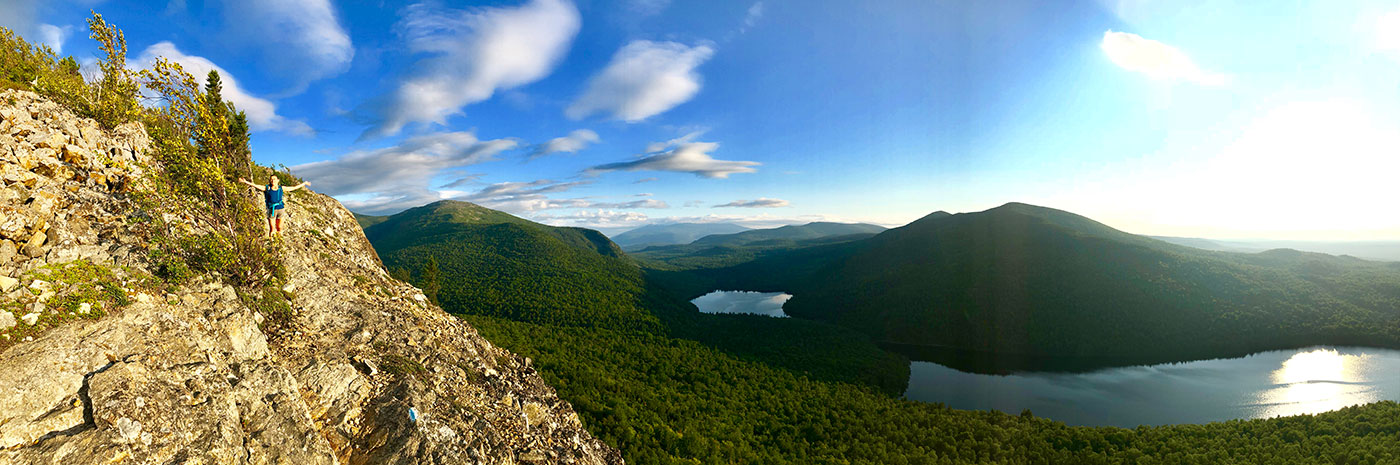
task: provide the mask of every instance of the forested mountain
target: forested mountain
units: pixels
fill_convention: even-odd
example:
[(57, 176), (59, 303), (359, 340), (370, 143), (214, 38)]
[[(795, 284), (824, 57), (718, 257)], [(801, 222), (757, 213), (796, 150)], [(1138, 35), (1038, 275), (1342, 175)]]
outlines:
[(747, 227), (731, 223), (676, 223), (672, 224), (647, 225), (613, 236), (611, 239), (625, 250), (631, 251), (644, 249), (653, 246), (676, 245), (686, 244), (706, 236), (721, 234), (730, 234), (748, 231)]
[[(786, 291), (795, 295), (784, 308), (789, 315), (833, 322), (860, 330), (882, 341), (1014, 354), (1119, 358), (1128, 361), (1164, 361), (1233, 355), (1261, 350), (1317, 344), (1348, 344), (1400, 347), (1400, 266), (1283, 249), (1254, 254), (1210, 252), (1125, 233), (1077, 215), (1052, 209), (1014, 203), (979, 213), (930, 216), (863, 241), (783, 251), (738, 266), (696, 273), (707, 287)], [(691, 276), (678, 276), (668, 282), (681, 283)], [(687, 293), (703, 292), (692, 286)]]
[(628, 328), (652, 327), (658, 321), (642, 300), (645, 294), (641, 269), (623, 257), (622, 251), (598, 231), (579, 228), (565, 228), (546, 226), (463, 201), (443, 201), (407, 210), (366, 229), (366, 237), (371, 241), (386, 267), (401, 277), (409, 275), (430, 297), (450, 311), (503, 317), (521, 321), (567, 322), (574, 325)]
[(362, 229), (366, 228), (382, 222), (388, 219), (388, 216), (383, 216), (365, 215), (351, 212), (355, 220)]
[(661, 270), (679, 270), (701, 268), (713, 268), (741, 264), (772, 253), (820, 245), (855, 241), (868, 238), (886, 229), (877, 225), (816, 222), (803, 225), (792, 225), (769, 229), (752, 230), (734, 234), (710, 235), (684, 245), (660, 246), (634, 252), (633, 255), (649, 267)]
[(853, 223), (814, 222), (802, 225), (791, 225), (768, 229), (759, 229), (730, 234), (720, 234), (703, 237), (690, 243), (690, 245), (707, 247), (728, 246), (760, 245), (772, 241), (796, 241), (855, 235), (871, 235), (884, 231), (884, 227), (869, 224)]
[[(441, 203), (404, 212), (372, 229), (371, 240), (387, 246), (380, 251), (387, 264), (412, 268), (420, 280), (434, 259), (441, 266), (438, 281), (445, 289), (458, 280), (486, 287), (516, 285), (494, 267), (506, 266), (504, 275), (518, 274), (581, 283), (561, 288), (560, 306), (514, 314), (443, 298), (445, 308), (460, 314), (490, 340), (531, 357), (540, 371), (579, 412), (587, 429), (622, 450), (629, 463), (688, 464), (756, 463), (773, 464), (846, 463), (1139, 463), (1150, 458), (1165, 463), (1329, 463), (1354, 459), (1364, 462), (1396, 457), (1389, 443), (1400, 430), (1395, 403), (1381, 403), (1308, 417), (1131, 429), (1070, 427), (1026, 413), (1016, 416), (996, 412), (952, 410), (943, 405), (899, 400), (908, 373), (906, 361), (879, 350), (866, 338), (824, 323), (794, 318), (702, 314), (656, 284), (658, 278), (705, 278), (694, 273), (644, 271), (619, 266), (627, 260), (604, 253), (611, 248), (554, 237), (574, 234), (468, 204)], [(631, 295), (656, 318), (656, 325), (616, 325), (605, 314), (619, 310), (631, 318), (634, 308), (575, 306), (597, 291), (615, 297)], [(617, 286), (601, 284), (597, 276), (625, 269)], [(495, 263), (499, 256), (524, 261), (528, 266)], [(537, 299), (522, 293), (505, 292), (502, 299)], [(489, 305), (521, 306), (508, 300)], [(416, 241), (433, 246), (418, 250)], [(457, 262), (493, 265), (459, 266)]]
[[(693, 305), (664, 290), (602, 234), (592, 230), (543, 225), (466, 202), (442, 201), (396, 214), (365, 232), (392, 273), (415, 283), (450, 312), (466, 315), (480, 315), (553, 326), (572, 326), (649, 332), (703, 341), (736, 354), (752, 357), (816, 377), (865, 384), (891, 394), (902, 392), (907, 381), (907, 367), (903, 358), (881, 351), (864, 336), (847, 329), (812, 321), (773, 322), (770, 318), (747, 315), (703, 315)], [(758, 342), (750, 336), (761, 332), (775, 337)]]

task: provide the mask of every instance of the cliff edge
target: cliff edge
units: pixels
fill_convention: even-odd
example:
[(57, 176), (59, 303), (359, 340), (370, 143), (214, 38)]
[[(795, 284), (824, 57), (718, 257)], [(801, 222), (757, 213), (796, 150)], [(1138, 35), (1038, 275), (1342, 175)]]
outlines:
[(293, 463), (297, 464), (536, 463), (621, 464), (620, 453), (588, 434), (572, 409), (532, 368), (531, 361), (492, 345), (467, 324), (429, 303), (418, 289), (389, 277), (352, 214), (331, 197), (305, 191), (290, 192), (284, 238), (274, 246), (288, 274), (282, 292), (290, 298), (291, 310), (274, 326), (265, 310), (251, 308), (233, 287), (203, 275), (173, 287), (152, 277), (154, 262), (135, 230), (143, 218), (161, 214), (167, 222), (192, 222), (137, 200), (151, 179), (150, 141), (140, 124), (130, 123), (108, 132), (34, 93), (0, 91), (0, 463)]

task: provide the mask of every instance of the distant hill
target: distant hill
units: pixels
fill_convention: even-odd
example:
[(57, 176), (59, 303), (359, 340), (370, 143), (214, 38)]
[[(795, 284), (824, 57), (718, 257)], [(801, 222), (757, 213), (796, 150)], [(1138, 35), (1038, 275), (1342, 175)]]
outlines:
[(874, 235), (887, 229), (876, 225), (856, 223), (852, 224), (827, 222), (814, 222), (802, 225), (792, 225), (769, 229), (759, 229), (730, 234), (719, 234), (706, 236), (692, 242), (688, 245), (700, 247), (731, 246), (740, 246), (782, 241), (799, 241), (833, 237), (859, 235)]
[(1014, 202), (985, 212), (951, 215), (935, 214), (865, 240), (777, 252), (738, 266), (696, 272), (707, 287), (752, 290), (783, 290), (795, 295), (784, 307), (789, 315), (833, 322), (861, 330), (885, 342), (1003, 353), (1048, 356), (1110, 357), (1151, 361), (1209, 357), (1312, 344), (1351, 344), (1400, 347), (1400, 266), (1290, 250), (1245, 254), (1204, 251), (1125, 233), (1075, 214)]
[(1400, 241), (1321, 241), (1273, 240), (1212, 239), (1152, 236), (1163, 241), (1208, 250), (1239, 252), (1259, 252), (1282, 248), (1334, 255), (1347, 255), (1368, 260), (1389, 261), (1400, 261)]
[(624, 249), (630, 251), (643, 249), (652, 246), (677, 245), (686, 244), (705, 236), (719, 234), (731, 234), (749, 230), (750, 228), (730, 223), (676, 223), (672, 224), (647, 225), (613, 236), (612, 240)]
[(387, 220), (390, 216), (381, 216), (365, 215), (352, 212), (355, 220), (363, 230), (369, 228), (369, 227)]
[(547, 226), (463, 201), (443, 201), (406, 210), (364, 230), (388, 269), (405, 269), (421, 287), (428, 263), (434, 259), (440, 268), (438, 300), (449, 311), (507, 318), (519, 321), (546, 321), (584, 326), (602, 326), (618, 328), (655, 327), (656, 319), (643, 303), (644, 286), (642, 273), (617, 246), (600, 233), (589, 229)]
[(803, 225), (784, 226), (779, 228), (751, 230), (738, 233), (706, 236), (689, 244), (652, 247), (631, 253), (646, 266), (657, 269), (666, 270), (712, 268), (735, 265), (777, 252), (821, 245), (854, 241), (868, 238), (884, 230), (881, 226), (866, 224), (853, 224), (816, 222)]

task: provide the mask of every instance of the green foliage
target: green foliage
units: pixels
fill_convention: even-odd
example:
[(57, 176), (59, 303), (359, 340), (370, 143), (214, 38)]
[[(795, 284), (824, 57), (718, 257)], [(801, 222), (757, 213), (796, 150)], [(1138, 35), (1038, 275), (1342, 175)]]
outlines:
[[(48, 330), (78, 319), (100, 319), (111, 311), (131, 304), (132, 300), (127, 290), (153, 290), (157, 283), (152, 277), (127, 269), (114, 269), (94, 264), (87, 260), (77, 260), (72, 262), (50, 264), (26, 273), (21, 277), (26, 281), (41, 280), (49, 283), (52, 294), (45, 303), (46, 309), (41, 312), (35, 325), (20, 323), (10, 329), (0, 330), (0, 352), (26, 337), (37, 336)], [(31, 293), (16, 299), (6, 299), (0, 303), (0, 311), (10, 311), (17, 319), (31, 310), (40, 297), (36, 294)]]
[(273, 339), (279, 337), (293, 327), (295, 314), (288, 296), (280, 288), (274, 280), (252, 291), (238, 290), (238, 296), (243, 304), (264, 317), (259, 327)]
[(394, 354), (386, 354), (383, 359), (381, 367), (386, 372), (400, 377), (410, 375), (422, 373), (427, 370), (418, 362), (409, 358)]
[(518, 354), (531, 357), (543, 376), (579, 413), (589, 431), (620, 449), (629, 463), (664, 464), (847, 464), (1023, 463), (1230, 464), (1391, 463), (1400, 459), (1395, 439), (1400, 433), (1400, 405), (1389, 401), (1311, 416), (1128, 429), (1108, 427), (1074, 427), (1027, 415), (1014, 416), (998, 412), (953, 410), (943, 405), (897, 399), (854, 384), (820, 381), (763, 363), (734, 356), (701, 343), (649, 333), (593, 328), (545, 326), (470, 315), (467, 320), (489, 339)]
[(105, 55), (97, 64), (102, 75), (93, 87), (95, 95), (89, 100), (90, 104), (86, 113), (107, 128), (112, 128), (124, 122), (133, 120), (141, 114), (141, 109), (136, 100), (139, 86), (126, 63), (127, 48), (123, 32), (112, 25), (106, 23), (102, 16), (94, 12), (93, 17), (88, 19), (90, 38), (98, 42)]
[(364, 215), (352, 212), (353, 215), (356, 221), (362, 229), (366, 229), (374, 225), (382, 222), (388, 219), (388, 216), (380, 216)]
[(783, 251), (730, 267), (671, 274), (664, 281), (688, 297), (711, 289), (782, 290), (795, 295), (784, 307), (789, 315), (832, 322), (861, 331), (880, 341), (975, 351), (1055, 357), (1102, 358), (1101, 365), (1148, 363), (1242, 355), (1258, 351), (1324, 344), (1400, 347), (1400, 270), (1386, 264), (1291, 251), (1239, 254), (1191, 249), (1117, 231), (1078, 215), (1021, 204), (1012, 204), (985, 212), (952, 216), (935, 215), (867, 240)]
[(420, 273), (415, 285), (420, 288), (433, 304), (438, 305), (438, 294), (441, 288), (439, 266), (435, 257), (430, 256)]
[[(543, 323), (653, 330), (659, 328), (659, 322), (642, 301), (645, 291), (641, 270), (624, 258), (614, 244), (595, 231), (572, 228), (552, 228), (463, 202), (441, 202), (403, 212), (367, 229), (366, 234), (388, 269), (400, 268), (420, 270), (417, 282), (445, 308), (455, 313), (488, 315)], [(422, 271), (435, 263), (441, 268), (440, 288), (433, 292)]]

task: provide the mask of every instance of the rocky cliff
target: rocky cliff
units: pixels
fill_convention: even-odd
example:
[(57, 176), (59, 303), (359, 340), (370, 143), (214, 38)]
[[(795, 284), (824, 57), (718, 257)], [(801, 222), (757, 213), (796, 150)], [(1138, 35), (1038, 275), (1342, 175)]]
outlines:
[(528, 360), (494, 346), (468, 325), (428, 303), (419, 290), (389, 277), (351, 214), (332, 198), (306, 191), (290, 193), (285, 236), (276, 246), (287, 269), (291, 314), (287, 324), (269, 325), (263, 312), (248, 307), (232, 287), (206, 276), (173, 288), (151, 277), (151, 260), (133, 229), (144, 215), (170, 215), (133, 200), (151, 180), (146, 132), (135, 122), (108, 132), (33, 94), (9, 90), (0, 94), (0, 351), (0, 463), (284, 463), (293, 464), (540, 463), (621, 464), (620, 453), (585, 432), (573, 410), (537, 374)]

